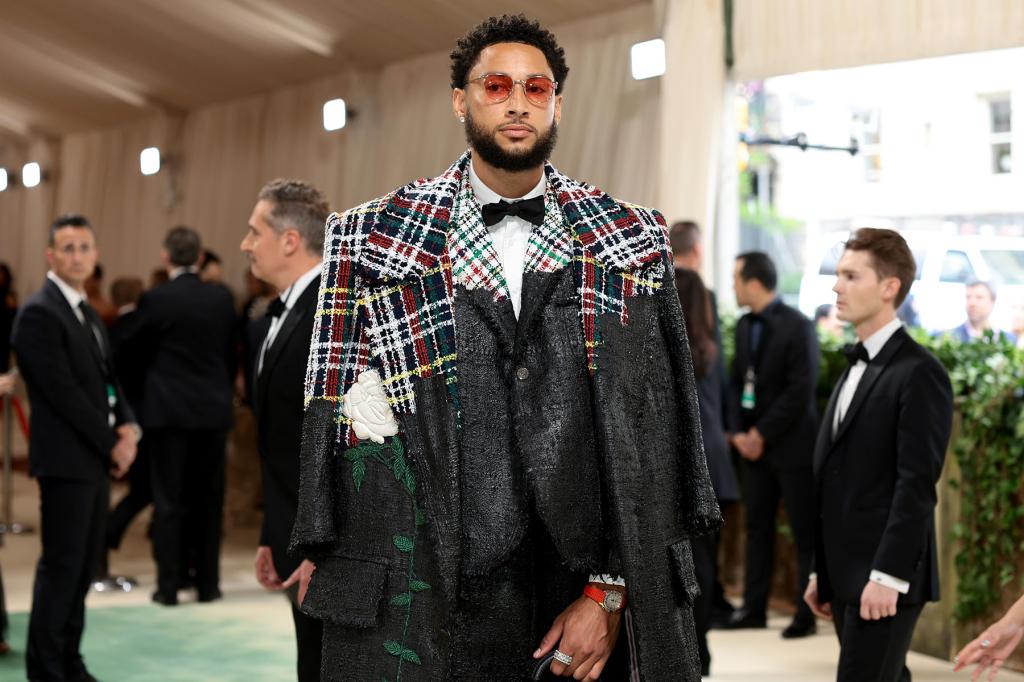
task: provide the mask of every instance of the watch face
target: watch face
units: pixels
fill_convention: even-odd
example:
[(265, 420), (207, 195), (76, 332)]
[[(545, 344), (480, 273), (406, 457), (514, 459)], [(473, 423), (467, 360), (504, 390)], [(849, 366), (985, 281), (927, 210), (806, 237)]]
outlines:
[(613, 612), (620, 609), (623, 601), (621, 592), (610, 590), (605, 594), (604, 604), (607, 609)]

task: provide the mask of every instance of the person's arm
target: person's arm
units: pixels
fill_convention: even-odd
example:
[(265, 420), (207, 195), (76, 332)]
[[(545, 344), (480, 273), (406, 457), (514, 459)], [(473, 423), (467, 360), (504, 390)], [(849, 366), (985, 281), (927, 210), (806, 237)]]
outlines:
[(755, 426), (767, 446), (776, 442), (786, 433), (793, 428), (806, 413), (809, 405), (814, 403), (818, 375), (819, 357), (817, 336), (813, 324), (801, 316), (798, 327), (792, 330), (778, 330), (789, 336), (785, 352), (785, 386), (782, 391), (762, 413)]
[(33, 398), (42, 398), (52, 410), (71, 426), (90, 445), (96, 454), (109, 464), (112, 450), (118, 442), (118, 437), (110, 426), (107, 412), (97, 407), (97, 403), (89, 398), (75, 377), (66, 349), (63, 345), (65, 341), (59, 320), (41, 306), (34, 305), (24, 308), (16, 322), (12, 340), (20, 371), (31, 388)]
[(904, 581), (909, 581), (922, 554), (937, 499), (936, 486), (940, 476), (951, 431), (953, 410), (952, 389), (946, 370), (935, 360), (918, 364), (904, 383), (900, 398), (897, 425), (897, 477), (887, 524), (872, 563), (872, 569)]
[(1024, 596), (1021, 596), (1001, 619), (992, 625), (964, 647), (954, 658), (954, 671), (959, 671), (972, 664), (978, 664), (971, 679), (977, 681), (985, 671), (990, 668), (987, 680), (992, 680), (1007, 659), (1019, 645), (1024, 634)]

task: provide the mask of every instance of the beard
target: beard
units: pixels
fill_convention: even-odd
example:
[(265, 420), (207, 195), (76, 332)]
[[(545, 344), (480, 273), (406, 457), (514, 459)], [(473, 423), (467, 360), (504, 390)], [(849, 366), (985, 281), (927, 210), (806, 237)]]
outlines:
[(510, 172), (519, 172), (535, 168), (548, 161), (557, 140), (557, 125), (553, 121), (549, 130), (538, 138), (532, 147), (522, 151), (510, 152), (505, 150), (495, 141), (493, 133), (476, 124), (467, 110), (465, 128), (467, 142), (481, 160), (498, 169)]

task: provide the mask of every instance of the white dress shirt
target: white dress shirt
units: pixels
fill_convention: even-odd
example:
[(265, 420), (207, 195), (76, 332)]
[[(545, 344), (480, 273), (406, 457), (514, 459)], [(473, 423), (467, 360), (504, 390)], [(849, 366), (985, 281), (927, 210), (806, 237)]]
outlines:
[[(529, 238), (534, 227), (532, 223), (517, 216), (509, 215), (488, 229), (501, 266), (516, 319), (521, 311), (522, 281)], [(539, 182), (524, 196), (516, 198), (503, 197), (486, 185), (477, 175), (471, 159), (469, 170), (469, 180), (475, 196), (481, 206), (503, 200), (509, 202), (543, 196), (546, 191), (546, 174), (542, 173)], [(623, 577), (605, 575), (590, 575), (590, 581), (612, 585), (625, 586)]]
[(313, 280), (320, 277), (323, 263), (318, 262), (315, 266), (302, 275), (278, 297), (284, 303), (285, 309), (279, 316), (272, 318), (269, 330), (261, 347), (257, 367), (257, 374), (261, 373), (266, 352), (272, 345), (287, 316), (301, 295)]
[[(833, 424), (833, 433), (836, 433), (849, 408), (861, 380), (868, 365), (861, 359), (856, 364), (850, 368), (847, 378), (840, 391), (837, 401)], [(897, 330), (901, 328), (902, 323), (897, 317), (878, 330), (867, 339), (862, 342), (870, 361), (875, 358)], [(906, 581), (873, 569), (869, 576), (869, 580), (890, 588), (902, 594), (908, 594), (910, 583)]]
[[(517, 216), (509, 215), (488, 229), (500, 262), (515, 315), (518, 320), (521, 306), (522, 280), (529, 237), (534, 227), (532, 223)], [(503, 200), (509, 202), (543, 196), (546, 190), (546, 175), (542, 172), (540, 180), (535, 187), (522, 197), (515, 198), (503, 197), (485, 185), (476, 173), (471, 159), (469, 171), (469, 180), (475, 195), (481, 206)]]
[(63, 280), (52, 271), (48, 271), (46, 276), (51, 282), (55, 283), (71, 307), (75, 315), (81, 324), (85, 324), (85, 319), (84, 314), (79, 306), (85, 299), (84, 292), (77, 290)]

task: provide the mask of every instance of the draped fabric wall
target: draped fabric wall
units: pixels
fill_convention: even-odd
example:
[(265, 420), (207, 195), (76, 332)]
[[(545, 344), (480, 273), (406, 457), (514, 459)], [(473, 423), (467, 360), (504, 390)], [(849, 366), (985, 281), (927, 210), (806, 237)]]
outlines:
[(734, 72), (738, 81), (799, 72), (932, 57), (950, 54), (999, 49), (1024, 45), (1024, 2), (1017, 0), (827, 0), (735, 0), (734, 40), (735, 58)]
[[(145, 279), (158, 264), (161, 239), (169, 227), (182, 223), (198, 228), (207, 245), (223, 257), (228, 284), (240, 292), (246, 263), (238, 250), (258, 189), (274, 176), (306, 179), (324, 190), (336, 210), (359, 204), (411, 179), (438, 174), (465, 149), (464, 133), (451, 111), (447, 50), (399, 63), (374, 72), (355, 71), (258, 96), (222, 103), (175, 116), (155, 116), (116, 128), (68, 135), (53, 147), (55, 178), (39, 189), (0, 193), (0, 257), (16, 266), (22, 295), (38, 287), (44, 272), (45, 227), (56, 213), (74, 211), (86, 214), (95, 225), (108, 285), (117, 276), (132, 275)], [(635, 82), (629, 74), (629, 45), (657, 35), (650, 5), (638, 6), (553, 28), (566, 51), (571, 70), (566, 86), (559, 140), (553, 161), (563, 170), (631, 201), (651, 204), (656, 194), (659, 105), (659, 80)], [(344, 130), (328, 134), (322, 127), (322, 102), (342, 96), (353, 114)], [(138, 153), (147, 146), (159, 146), (166, 158), (160, 174), (146, 178), (139, 173)], [(28, 236), (42, 233), (43, 242)]]

